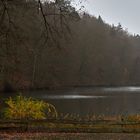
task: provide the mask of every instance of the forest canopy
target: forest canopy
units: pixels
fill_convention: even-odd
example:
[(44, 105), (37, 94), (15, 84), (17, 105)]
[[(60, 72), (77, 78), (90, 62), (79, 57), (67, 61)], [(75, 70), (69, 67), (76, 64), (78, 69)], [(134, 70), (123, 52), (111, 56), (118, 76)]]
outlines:
[(42, 1), (40, 0), (0, 0), (0, 89), (2, 90), (6, 88), (22, 89), (39, 88), (52, 88), (80, 86), (91, 86), (104, 85), (108, 86), (117, 85), (140, 85), (140, 73), (139, 75), (140, 67), (140, 36), (129, 34), (129, 32), (123, 29), (120, 23), (116, 26), (105, 23), (101, 16), (95, 17), (75, 8), (69, 0)]

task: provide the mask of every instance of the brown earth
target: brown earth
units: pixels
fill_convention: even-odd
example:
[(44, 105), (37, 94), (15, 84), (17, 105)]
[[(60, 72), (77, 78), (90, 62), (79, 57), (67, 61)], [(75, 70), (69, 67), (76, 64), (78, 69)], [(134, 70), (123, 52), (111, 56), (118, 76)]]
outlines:
[(93, 134), (89, 133), (90, 134), (84, 133), (0, 133), (0, 140), (140, 140), (140, 134), (135, 134), (119, 133), (91, 133)]

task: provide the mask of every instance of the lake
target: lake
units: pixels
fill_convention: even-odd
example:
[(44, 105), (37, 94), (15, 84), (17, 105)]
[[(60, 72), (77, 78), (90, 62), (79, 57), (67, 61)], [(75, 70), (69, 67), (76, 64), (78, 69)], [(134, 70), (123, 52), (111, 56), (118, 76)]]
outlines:
[[(92, 114), (101, 115), (119, 115), (136, 114), (140, 113), (140, 87), (79, 87), (75, 88), (59, 90), (42, 90), (34, 91), (26, 92), (28, 91), (21, 93), (25, 96), (43, 100), (53, 104), (56, 108), (58, 112), (65, 113), (70, 113), (74, 114), (74, 113), (82, 115)], [(1, 93), (0, 96), (2, 98), (6, 98), (10, 96), (14, 96), (17, 94), (15, 93)]]

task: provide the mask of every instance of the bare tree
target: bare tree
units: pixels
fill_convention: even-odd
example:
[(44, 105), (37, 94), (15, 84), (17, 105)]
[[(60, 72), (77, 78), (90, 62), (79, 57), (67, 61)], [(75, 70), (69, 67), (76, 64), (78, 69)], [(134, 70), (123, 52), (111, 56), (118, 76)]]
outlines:
[[(34, 84), (37, 66), (39, 56), (44, 49), (45, 48), (50, 44), (54, 44), (54, 46), (60, 47), (60, 41), (63, 38), (67, 39), (65, 38), (69, 37), (66, 35), (71, 35), (71, 31), (69, 26), (69, 22), (70, 18), (76, 19), (79, 18), (77, 13), (74, 7), (72, 7), (70, 1), (68, 0), (57, 0), (52, 2), (37, 0), (38, 1), (32, 0), (13, 0), (15, 1), (9, 0), (0, 0), (0, 29), (2, 29), (0, 33), (0, 38), (3, 42), (3, 36), (6, 45), (5, 45), (7, 49), (7, 54), (6, 59), (7, 57), (7, 63), (3, 62), (4, 63), (8, 70), (10, 74), (12, 72), (11, 71), (9, 67), (7, 67), (10, 64), (8, 59), (12, 60), (11, 59), (11, 58), (15, 61), (15, 65), (18, 65), (18, 59), (15, 54), (17, 47), (16, 49), (18, 43), (22, 43), (28, 49), (33, 56), (32, 77), (31, 84), (34, 88)], [(20, 16), (25, 15), (27, 11), (29, 12), (33, 10), (35, 13), (35, 8), (37, 13), (32, 15), (36, 18), (32, 20), (37, 20), (37, 25), (40, 31), (39, 36), (36, 38), (32, 38), (32, 45), (29, 44), (31, 38), (29, 39), (25, 39), (24, 40), (20, 33), (25, 31), (21, 25), (25, 26), (22, 24), (24, 23), (19, 22), (17, 18), (16, 19), (17, 14), (12, 11), (18, 12), (22, 11), (20, 10), (23, 9), (23, 11), (21, 15)], [(13, 51), (11, 51), (11, 44), (12, 40), (17, 45), (13, 45)], [(5, 74), (9, 78), (8, 73), (6, 70)], [(9, 56), (9, 52), (10, 52), (12, 56)], [(31, 15), (30, 12), (29, 15)], [(17, 17), (20, 18), (19, 16)]]

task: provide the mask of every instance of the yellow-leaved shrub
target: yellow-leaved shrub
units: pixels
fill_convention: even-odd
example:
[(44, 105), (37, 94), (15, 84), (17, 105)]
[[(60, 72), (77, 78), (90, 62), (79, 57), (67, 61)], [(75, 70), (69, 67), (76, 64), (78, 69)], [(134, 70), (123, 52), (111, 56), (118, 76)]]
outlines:
[(5, 109), (5, 113), (4, 114), (6, 118), (11, 119), (45, 119), (47, 118), (47, 114), (51, 114), (54, 118), (54, 116), (57, 117), (57, 113), (55, 107), (52, 105), (43, 101), (35, 100), (34, 99), (21, 96), (16, 96), (18, 97), (12, 98), (10, 97), (5, 103), (9, 106)]

